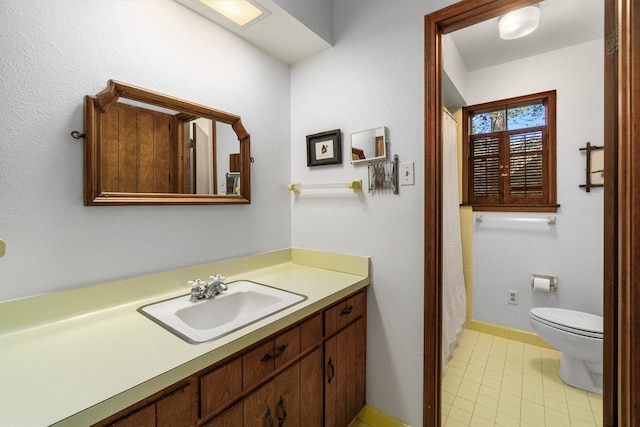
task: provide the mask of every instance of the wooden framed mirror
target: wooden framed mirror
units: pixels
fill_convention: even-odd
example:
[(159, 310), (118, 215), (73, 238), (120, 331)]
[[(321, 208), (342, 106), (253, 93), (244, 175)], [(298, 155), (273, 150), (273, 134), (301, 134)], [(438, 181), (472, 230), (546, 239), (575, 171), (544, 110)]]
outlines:
[(105, 89), (94, 96), (85, 96), (84, 205), (217, 204), (250, 204), (250, 136), (245, 129), (239, 116), (110, 79)]

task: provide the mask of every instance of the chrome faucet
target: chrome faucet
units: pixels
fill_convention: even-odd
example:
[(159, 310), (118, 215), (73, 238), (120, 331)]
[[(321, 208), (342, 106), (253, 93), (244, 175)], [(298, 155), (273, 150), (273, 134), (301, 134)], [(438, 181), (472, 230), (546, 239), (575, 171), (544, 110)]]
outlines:
[(218, 274), (214, 276), (210, 276), (211, 283), (198, 279), (188, 282), (191, 287), (191, 294), (190, 301), (193, 302), (205, 299), (210, 299), (229, 289), (224, 282), (226, 278)]

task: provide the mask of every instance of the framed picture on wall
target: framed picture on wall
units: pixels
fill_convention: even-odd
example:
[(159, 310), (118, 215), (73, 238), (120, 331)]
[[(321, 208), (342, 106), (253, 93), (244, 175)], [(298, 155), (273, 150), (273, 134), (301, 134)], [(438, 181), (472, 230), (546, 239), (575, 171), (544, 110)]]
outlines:
[(306, 136), (307, 144), (307, 167), (334, 164), (342, 164), (342, 158), (341, 129), (337, 129), (333, 130)]

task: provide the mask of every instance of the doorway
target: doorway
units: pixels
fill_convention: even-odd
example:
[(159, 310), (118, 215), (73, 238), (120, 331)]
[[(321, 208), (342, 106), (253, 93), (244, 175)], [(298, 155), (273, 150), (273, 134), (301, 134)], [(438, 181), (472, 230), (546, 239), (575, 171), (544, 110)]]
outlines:
[[(640, 171), (634, 169), (635, 160), (640, 161), (640, 129), (638, 125), (640, 112), (640, 47), (633, 43), (640, 36), (640, 4), (626, 0), (605, 0), (605, 35), (607, 42), (605, 58), (605, 168), (607, 172), (605, 182), (604, 293), (605, 340), (604, 345), (604, 385), (603, 408), (604, 425), (639, 425), (640, 413), (632, 411), (638, 400), (633, 385), (640, 384), (640, 373), (632, 369), (632, 357), (640, 348), (640, 338), (632, 334), (632, 326), (640, 327), (640, 317), (634, 308), (640, 301), (640, 296), (633, 285), (639, 282), (640, 266), (640, 232), (633, 227), (633, 220), (640, 212)], [(441, 51), (442, 35), (539, 1), (536, 0), (469, 0), (457, 3), (433, 13), (425, 17), (425, 223), (424, 362), (423, 425), (428, 426), (440, 426), (442, 290), (442, 131), (441, 127), (442, 107), (442, 60)]]

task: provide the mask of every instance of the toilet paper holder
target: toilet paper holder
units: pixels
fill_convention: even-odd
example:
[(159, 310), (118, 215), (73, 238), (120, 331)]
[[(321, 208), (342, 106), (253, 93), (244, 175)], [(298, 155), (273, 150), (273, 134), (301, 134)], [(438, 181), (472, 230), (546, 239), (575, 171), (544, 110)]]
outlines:
[[(548, 281), (549, 285), (548, 291), (557, 291), (557, 277), (555, 276), (539, 274), (532, 274), (531, 277), (531, 287), (533, 290), (537, 290), (536, 289), (535, 285), (536, 279), (542, 279), (542, 281)], [(544, 289), (539, 289), (542, 290)]]

